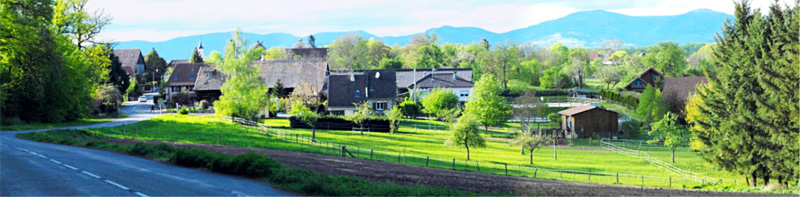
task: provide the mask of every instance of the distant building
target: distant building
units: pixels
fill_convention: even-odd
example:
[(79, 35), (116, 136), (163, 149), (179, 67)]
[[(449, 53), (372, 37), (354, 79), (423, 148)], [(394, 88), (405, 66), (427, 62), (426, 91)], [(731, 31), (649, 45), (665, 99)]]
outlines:
[(299, 59), (297, 60), (280, 60), (258, 61), (253, 62), (254, 66), (260, 67), (260, 75), (269, 88), (273, 88), (277, 81), (280, 81), (284, 89), (284, 94), (279, 96), (284, 97), (290, 95), (298, 85), (302, 82), (308, 83), (313, 88), (321, 92), (324, 88), (326, 76), (330, 70), (326, 59)]
[(443, 88), (452, 91), (455, 95), (459, 96), (459, 101), (466, 102), (471, 94), (471, 90), (474, 85), (472, 75), (473, 73), (471, 68), (446, 68), (442, 69), (402, 69), (396, 70), (398, 96), (417, 96), (413, 90), (415, 89), (419, 90), (419, 98), (424, 97), (432, 88)]
[(221, 95), (221, 85), (225, 82), (226, 78), (224, 74), (216, 69), (216, 65), (207, 65), (200, 68), (197, 75), (193, 89), (197, 96), (197, 100), (205, 100), (211, 102), (218, 100)]
[(198, 73), (201, 67), (211, 66), (210, 64), (198, 63), (175, 63), (171, 62), (171, 67), (173, 67), (173, 71), (168, 80), (164, 85), (166, 97), (167, 101), (176, 93), (183, 92), (194, 93), (194, 88)]
[(143, 73), (145, 71), (146, 67), (145, 61), (140, 49), (116, 49), (112, 51), (117, 56), (119, 60), (122, 65), (122, 67), (131, 77), (135, 77), (139, 74)]
[(678, 114), (682, 114), (689, 97), (694, 94), (697, 86), (707, 83), (709, 81), (704, 77), (669, 77), (664, 79), (663, 89), (662, 94), (663, 100), (667, 103), (669, 108), (671, 112)]
[(595, 106), (579, 106), (557, 112), (562, 116), (561, 126), (563, 131), (565, 131), (565, 135), (575, 135), (575, 137), (580, 137), (603, 136), (601, 137), (617, 136), (619, 133), (618, 113), (610, 110)]
[(328, 109), (331, 114), (336, 115), (352, 115), (356, 109), (354, 104), (365, 102), (369, 103), (375, 113), (386, 114), (395, 104), (397, 96), (396, 74), (394, 70), (364, 70), (362, 71), (356, 71), (345, 73), (332, 73), (328, 78)]
[(638, 76), (631, 80), (625, 87), (626, 90), (639, 92), (643, 92), (646, 86), (649, 85), (656, 88), (661, 88), (663, 84), (663, 75), (654, 68), (650, 67), (644, 71)]

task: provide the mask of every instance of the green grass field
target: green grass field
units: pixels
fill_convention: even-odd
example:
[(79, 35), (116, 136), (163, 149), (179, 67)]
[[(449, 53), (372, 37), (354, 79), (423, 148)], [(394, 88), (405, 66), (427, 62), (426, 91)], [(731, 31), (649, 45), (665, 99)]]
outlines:
[[(444, 145), (450, 133), (446, 124), (436, 121), (410, 120), (404, 121), (399, 132), (395, 134), (381, 133), (368, 133), (364, 135), (351, 131), (343, 131), (317, 130), (318, 143), (310, 143), (311, 130), (288, 128), (288, 119), (268, 119), (262, 121), (272, 128), (269, 135), (260, 130), (233, 124), (226, 120), (211, 116), (165, 115), (147, 121), (119, 127), (92, 129), (93, 134), (116, 138), (129, 138), (189, 143), (212, 144), (309, 152), (332, 155), (340, 155), (340, 146), (346, 145), (349, 151), (359, 158), (446, 169), (474, 171), (505, 175), (507, 170), (509, 175), (608, 184), (617, 184), (617, 173), (619, 173), (619, 184), (637, 186), (669, 187), (671, 182), (673, 188), (691, 187), (701, 184), (680, 177), (639, 158), (626, 156), (602, 149), (596, 139), (590, 147), (588, 140), (583, 139), (573, 142), (573, 146), (557, 148), (557, 159), (554, 159), (552, 146), (546, 146), (534, 152), (534, 165), (529, 164), (529, 154), (521, 155), (519, 146), (510, 146), (512, 135), (508, 131), (513, 131), (517, 124), (509, 124), (503, 127), (492, 129), (487, 137), (487, 148), (471, 148), (471, 161), (466, 161), (466, 149)], [(716, 170), (689, 150), (681, 149), (678, 153), (676, 166), (716, 179), (722, 179), (726, 185), (736, 180), (737, 185), (743, 185), (743, 178), (727, 172)], [(660, 147), (652, 147), (645, 150), (650, 154), (664, 161), (668, 161), (670, 155), (667, 149)]]
[(67, 127), (88, 125), (95, 124), (112, 121), (114, 118), (86, 118), (80, 120), (68, 122), (56, 123), (36, 123), (28, 124), (6, 125), (0, 125), (0, 131), (18, 131), (40, 129), (46, 129), (62, 127)]

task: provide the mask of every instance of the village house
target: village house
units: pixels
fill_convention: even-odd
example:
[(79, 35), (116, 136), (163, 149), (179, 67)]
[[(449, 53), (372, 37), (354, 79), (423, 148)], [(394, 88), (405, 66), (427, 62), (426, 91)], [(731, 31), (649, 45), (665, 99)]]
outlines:
[[(434, 88), (442, 88), (451, 91), (460, 98), (458, 99), (462, 104), (468, 100), (474, 85), (472, 78), (472, 68), (446, 68), (444, 69), (402, 69), (396, 70), (397, 84), (397, 91), (399, 96), (406, 96), (422, 98)], [(418, 93), (420, 95), (413, 95)]]
[(639, 75), (630, 81), (625, 87), (626, 90), (631, 91), (639, 92), (643, 92), (647, 85), (657, 88), (661, 88), (663, 84), (663, 75), (654, 68), (650, 67), (644, 71)]
[(143, 73), (145, 71), (146, 67), (145, 61), (140, 49), (116, 49), (112, 51), (118, 58), (123, 68), (130, 77), (135, 77), (139, 74)]
[(395, 104), (397, 96), (396, 74), (394, 70), (365, 70), (358, 71), (335, 73), (331, 73), (328, 79), (328, 107), (330, 114), (335, 115), (343, 115), (347, 116), (355, 113), (355, 104), (364, 102), (368, 102), (375, 112), (381, 114), (387, 114)]
[(195, 82), (193, 90), (196, 94), (198, 100), (205, 100), (211, 102), (218, 100), (221, 95), (221, 89), (220, 89), (226, 78), (225, 78), (224, 74), (217, 70), (215, 65), (209, 65), (200, 67)]
[(167, 82), (164, 84), (166, 100), (170, 100), (175, 93), (184, 92), (194, 94), (194, 90), (197, 77), (198, 77), (198, 73), (202, 67), (212, 66), (211, 64), (199, 63), (179, 63), (171, 62), (169, 66), (173, 68), (172, 74), (170, 76)]
[(662, 95), (662, 99), (666, 102), (670, 111), (677, 114), (683, 115), (683, 109), (684, 109), (689, 97), (694, 94), (694, 93), (698, 85), (704, 84), (708, 82), (705, 77), (668, 77), (664, 79)]
[(295, 60), (281, 60), (255, 61), (252, 63), (260, 68), (260, 75), (266, 85), (270, 88), (273, 88), (279, 80), (283, 87), (283, 94), (279, 97), (285, 97), (291, 95), (295, 88), (302, 83), (306, 83), (319, 93), (323, 90), (325, 83), (325, 78), (329, 71), (327, 60), (323, 59), (299, 59)]
[(561, 129), (565, 132), (565, 136), (580, 137), (605, 136), (617, 136), (619, 133), (618, 113), (614, 111), (595, 106), (579, 106), (557, 112), (561, 115)]

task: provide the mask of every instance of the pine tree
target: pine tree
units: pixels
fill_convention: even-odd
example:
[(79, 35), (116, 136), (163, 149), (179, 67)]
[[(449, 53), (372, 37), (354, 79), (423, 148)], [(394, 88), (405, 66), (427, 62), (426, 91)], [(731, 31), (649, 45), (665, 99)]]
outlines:
[(193, 63), (203, 63), (203, 59), (201, 55), (197, 49), (195, 48), (191, 57), (190, 62)]

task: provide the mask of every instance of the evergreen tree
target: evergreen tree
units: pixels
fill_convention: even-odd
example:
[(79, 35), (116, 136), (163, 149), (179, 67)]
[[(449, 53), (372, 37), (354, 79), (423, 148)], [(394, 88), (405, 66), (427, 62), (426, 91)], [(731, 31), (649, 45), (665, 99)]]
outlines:
[(193, 63), (203, 63), (203, 59), (201, 54), (199, 54), (199, 51), (195, 48), (191, 57), (190, 62)]
[(111, 64), (109, 66), (109, 82), (119, 90), (119, 92), (127, 92), (131, 81), (130, 77), (126, 71), (122, 67), (122, 65), (118, 58), (113, 52), (109, 52), (107, 57), (111, 60)]
[(166, 71), (168, 66), (165, 60), (159, 56), (154, 47), (145, 57), (146, 71), (145, 81), (161, 81), (162, 76)]

